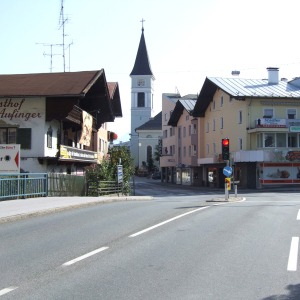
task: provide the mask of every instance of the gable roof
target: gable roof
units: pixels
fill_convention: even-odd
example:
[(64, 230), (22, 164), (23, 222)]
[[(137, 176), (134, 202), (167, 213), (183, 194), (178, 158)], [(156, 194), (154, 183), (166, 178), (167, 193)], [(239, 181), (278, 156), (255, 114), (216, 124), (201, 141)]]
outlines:
[(284, 100), (291, 99), (300, 100), (300, 88), (288, 82), (280, 81), (276, 84), (272, 83), (268, 83), (268, 79), (253, 79), (231, 78), (227, 78), (207, 77), (203, 85), (198, 98), (193, 114), (193, 116), (198, 117), (204, 117), (205, 111), (209, 104), (213, 99), (213, 97), (218, 88), (227, 93), (231, 97), (236, 100), (245, 100), (247, 97), (265, 99), (272, 99), (277, 98)]
[(135, 131), (140, 130), (162, 130), (162, 112), (160, 112), (152, 119), (151, 119), (135, 129)]
[(171, 126), (176, 127), (179, 120), (184, 110), (186, 110), (187, 111), (189, 115), (191, 115), (194, 109), (197, 99), (197, 95), (196, 95), (191, 94), (187, 95), (178, 100), (171, 115), (167, 125)]
[(146, 44), (144, 36), (144, 29), (142, 29), (142, 32), (138, 50), (134, 66), (132, 72), (131, 71), (130, 75), (151, 75), (153, 76), (147, 50)]
[(118, 117), (122, 117), (122, 110), (120, 96), (119, 87), (118, 82), (108, 82), (107, 85), (111, 101), (113, 106), (114, 116)]
[(96, 71), (70, 72), (56, 73), (19, 74), (5, 75), (0, 75), (0, 97), (14, 97), (45, 96), (49, 97), (54, 96), (63, 96), (67, 97), (74, 96), (84, 96), (89, 90), (98, 78), (104, 73), (103, 69)]

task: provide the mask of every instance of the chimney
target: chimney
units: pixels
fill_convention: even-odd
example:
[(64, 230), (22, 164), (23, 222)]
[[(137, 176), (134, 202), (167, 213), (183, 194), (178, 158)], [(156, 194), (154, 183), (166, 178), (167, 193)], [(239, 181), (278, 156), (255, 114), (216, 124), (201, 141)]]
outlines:
[(279, 68), (270, 67), (266, 69), (268, 70), (268, 83), (271, 84), (278, 84), (279, 82)]

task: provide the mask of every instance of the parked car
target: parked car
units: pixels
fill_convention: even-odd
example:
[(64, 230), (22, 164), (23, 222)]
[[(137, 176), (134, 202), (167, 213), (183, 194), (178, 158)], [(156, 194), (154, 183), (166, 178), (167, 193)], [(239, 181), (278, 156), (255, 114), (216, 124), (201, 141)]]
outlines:
[(157, 180), (157, 179), (161, 179), (161, 172), (156, 172), (152, 174), (152, 179)]

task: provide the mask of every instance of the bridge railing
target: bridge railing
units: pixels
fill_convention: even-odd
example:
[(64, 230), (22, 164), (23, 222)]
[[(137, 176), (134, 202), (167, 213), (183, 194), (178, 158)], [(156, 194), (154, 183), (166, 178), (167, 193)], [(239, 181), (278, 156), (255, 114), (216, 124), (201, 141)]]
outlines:
[(48, 173), (17, 173), (15, 174), (0, 174), (0, 201), (10, 198), (21, 198), (25, 199), (27, 197), (41, 196), (48, 197), (48, 189), (47, 185)]

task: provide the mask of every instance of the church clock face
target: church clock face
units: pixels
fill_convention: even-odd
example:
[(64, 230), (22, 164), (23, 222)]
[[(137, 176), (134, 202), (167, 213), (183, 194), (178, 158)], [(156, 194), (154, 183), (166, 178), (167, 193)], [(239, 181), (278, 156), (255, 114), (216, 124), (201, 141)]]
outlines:
[(145, 80), (143, 79), (138, 79), (138, 86), (145, 86)]

